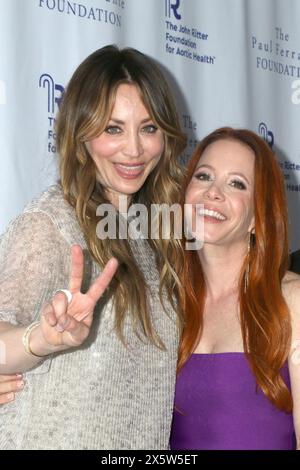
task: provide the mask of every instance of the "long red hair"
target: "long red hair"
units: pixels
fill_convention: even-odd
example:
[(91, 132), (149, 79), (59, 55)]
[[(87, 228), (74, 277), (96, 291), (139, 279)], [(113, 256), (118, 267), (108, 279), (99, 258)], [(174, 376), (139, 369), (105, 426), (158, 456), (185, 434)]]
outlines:
[[(288, 258), (287, 207), (283, 176), (274, 154), (266, 142), (250, 130), (224, 127), (216, 130), (203, 139), (196, 149), (188, 165), (185, 185), (186, 189), (204, 150), (215, 141), (222, 139), (234, 139), (249, 146), (255, 155), (254, 211), (255, 217), (255, 239), (241, 272), (239, 290), (240, 318), (244, 350), (258, 385), (269, 399), (277, 408), (288, 412), (292, 411), (292, 397), (279, 372), (288, 358), (291, 340), (291, 323), (290, 314), (282, 293), (281, 286), (282, 279), (288, 268)], [(178, 371), (180, 370), (193, 351), (201, 337), (203, 325), (203, 311), (206, 291), (204, 278), (197, 251), (187, 251), (182, 277), (183, 285), (185, 289), (183, 302), (184, 308), (184, 323), (179, 353)], [(248, 261), (250, 265), (247, 290), (244, 289), (246, 271)]]

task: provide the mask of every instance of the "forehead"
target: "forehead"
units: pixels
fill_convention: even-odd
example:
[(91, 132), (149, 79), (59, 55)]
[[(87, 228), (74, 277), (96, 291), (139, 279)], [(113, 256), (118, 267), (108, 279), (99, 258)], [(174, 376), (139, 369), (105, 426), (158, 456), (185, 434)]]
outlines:
[(123, 106), (137, 107), (146, 109), (142, 99), (141, 92), (137, 85), (133, 84), (121, 83), (116, 89), (115, 94), (115, 98), (113, 106), (113, 109)]
[(243, 170), (249, 173), (254, 173), (255, 154), (249, 146), (237, 140), (229, 139), (223, 139), (212, 143), (206, 148), (202, 154), (197, 166), (198, 167), (205, 164), (210, 165), (215, 169), (221, 168), (230, 172)]

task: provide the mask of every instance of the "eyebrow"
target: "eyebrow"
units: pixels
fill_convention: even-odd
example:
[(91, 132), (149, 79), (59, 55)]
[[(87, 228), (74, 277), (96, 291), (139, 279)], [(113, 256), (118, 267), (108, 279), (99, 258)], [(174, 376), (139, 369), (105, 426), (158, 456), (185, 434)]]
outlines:
[[(231, 172), (227, 173), (230, 175), (234, 175), (239, 176), (245, 179), (248, 184), (250, 185), (250, 183), (248, 179), (243, 173), (237, 172), (233, 171), (235, 172)], [(202, 164), (204, 165), (200, 165), (196, 168), (195, 172), (204, 167), (211, 169), (213, 171), (215, 171), (214, 167), (211, 167), (213, 166), (206, 164)]]
[[(115, 118), (111, 117), (109, 120), (109, 122), (113, 121), (114, 123), (121, 124), (125, 124), (125, 121)], [(148, 123), (146, 122), (152, 121), (152, 119), (150, 116), (145, 118), (141, 121), (141, 124)]]

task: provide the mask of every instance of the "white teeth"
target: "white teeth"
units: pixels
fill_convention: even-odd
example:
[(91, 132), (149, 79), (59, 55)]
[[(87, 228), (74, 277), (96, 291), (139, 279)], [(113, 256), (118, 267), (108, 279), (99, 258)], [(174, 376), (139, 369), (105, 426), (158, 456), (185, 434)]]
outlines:
[(216, 219), (221, 220), (226, 220), (226, 217), (222, 214), (216, 211), (212, 210), (205, 209), (203, 208), (198, 210), (198, 215), (202, 216), (205, 215), (216, 218)]
[(144, 165), (138, 165), (132, 166), (120, 164), (118, 164), (116, 165), (126, 170), (138, 170), (142, 169)]

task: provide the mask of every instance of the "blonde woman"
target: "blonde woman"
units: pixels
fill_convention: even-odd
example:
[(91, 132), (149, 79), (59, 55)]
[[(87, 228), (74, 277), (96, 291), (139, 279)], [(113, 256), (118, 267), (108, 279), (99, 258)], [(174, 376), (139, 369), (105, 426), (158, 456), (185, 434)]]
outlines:
[(153, 61), (138, 51), (107, 46), (91, 54), (76, 70), (65, 92), (57, 122), (57, 143), (60, 160), (60, 182), (30, 204), (18, 218), (11, 223), (1, 240), (0, 249), (1, 270), (0, 281), (0, 339), (5, 346), (6, 358), (0, 366), (1, 374), (24, 373), (24, 389), (12, 402), (0, 407), (0, 449), (167, 449), (171, 424), (179, 331), (178, 315), (173, 306), (181, 293), (177, 275), (183, 262), (182, 250), (176, 240), (107, 238), (99, 236), (99, 223), (105, 216), (97, 214), (97, 208), (106, 203), (113, 207), (119, 225), (123, 220), (119, 210), (120, 197), (128, 201), (128, 208), (135, 202), (146, 205), (179, 202), (182, 176), (177, 157), (185, 145), (185, 138), (180, 129), (176, 112), (166, 81)]

